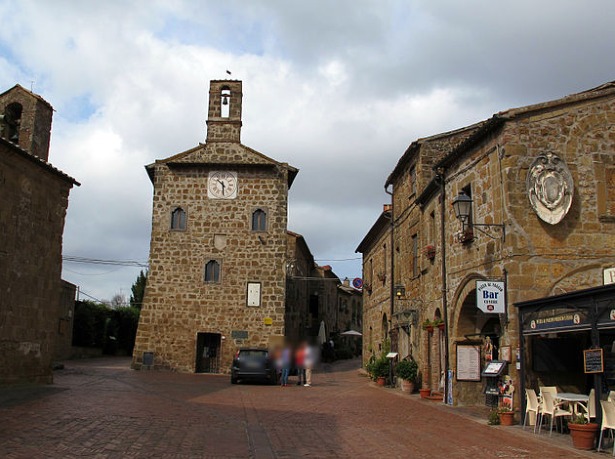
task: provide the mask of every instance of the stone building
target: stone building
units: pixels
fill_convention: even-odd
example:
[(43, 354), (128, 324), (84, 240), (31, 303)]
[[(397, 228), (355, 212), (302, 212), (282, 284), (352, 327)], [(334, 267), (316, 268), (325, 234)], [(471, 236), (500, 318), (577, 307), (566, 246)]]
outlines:
[[(506, 372), (522, 387), (574, 383), (579, 392), (587, 389), (583, 371), (554, 382), (557, 375), (528, 364), (546, 357), (535, 352), (548, 347), (537, 338), (522, 352), (519, 348), (520, 331), (515, 303), (602, 285), (605, 270), (614, 266), (615, 221), (615, 83), (608, 84), (557, 100), (496, 113), (492, 118), (465, 128), (415, 141), (407, 149), (385, 183), (392, 195), (391, 226), (381, 216), (359, 247), (363, 255), (364, 279), (382, 288), (364, 292), (364, 334), (373, 333), (372, 346), (388, 336), (401, 357), (412, 355), (420, 364), (423, 387), (444, 391), (442, 374), (448, 367), (452, 372), (450, 402), (457, 404), (485, 403), (486, 378), (480, 372), (489, 359), (507, 361)], [(469, 215), (464, 223), (456, 217), (452, 203), (469, 203)], [(606, 343), (615, 340), (615, 320), (600, 329)], [(521, 362), (530, 369), (519, 382)], [(445, 323), (435, 327), (422, 325), (425, 320)], [(586, 340), (581, 336), (576, 342), (580, 348)], [(546, 338), (562, 338), (556, 333)]]
[(62, 268), (62, 237), (70, 190), (77, 182), (48, 163), (48, 158), (53, 108), (41, 97), (17, 85), (0, 95), (0, 197), (0, 298), (0, 384), (23, 382), (52, 383), (51, 365), (59, 325), (58, 321), (62, 290), (61, 272)]
[(350, 328), (358, 330), (361, 322), (362, 312), (361, 304), (362, 300), (360, 291), (350, 286), (348, 281), (342, 282), (329, 266), (320, 266), (315, 263), (314, 258), (303, 236), (293, 232), (288, 231), (288, 258), (286, 308), (286, 327), (285, 336), (292, 342), (298, 342), (307, 339), (313, 339), (317, 338), (323, 323), (325, 338), (331, 338)]
[(363, 346), (362, 353), (364, 365), (371, 357), (376, 357), (382, 352), (385, 340), (389, 339), (390, 318), (394, 312), (392, 302), (392, 284), (390, 280), (391, 261), (391, 205), (385, 205), (384, 209), (359, 245), (356, 251), (363, 254), (363, 300), (362, 304), (363, 328)]
[(285, 313), (288, 191), (298, 171), (287, 164), (278, 162), (241, 144), (242, 81), (211, 81), (206, 142), (186, 151), (145, 166), (154, 187), (152, 229), (148, 278), (133, 356), (133, 367), (151, 366), (189, 372), (227, 372), (234, 354), (239, 346), (266, 346), (283, 336), (285, 329)]

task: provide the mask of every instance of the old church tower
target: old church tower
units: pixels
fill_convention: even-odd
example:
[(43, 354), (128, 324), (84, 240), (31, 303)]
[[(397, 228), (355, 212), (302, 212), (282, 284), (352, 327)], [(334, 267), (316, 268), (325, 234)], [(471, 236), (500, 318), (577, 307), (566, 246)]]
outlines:
[(242, 81), (218, 80), (210, 83), (206, 144), (145, 166), (154, 187), (149, 276), (140, 318), (133, 358), (133, 368), (151, 367), (190, 372), (228, 372), (236, 348), (243, 346), (265, 347), (284, 334), (288, 191), (298, 171), (285, 163), (280, 163), (240, 143), (242, 103)]

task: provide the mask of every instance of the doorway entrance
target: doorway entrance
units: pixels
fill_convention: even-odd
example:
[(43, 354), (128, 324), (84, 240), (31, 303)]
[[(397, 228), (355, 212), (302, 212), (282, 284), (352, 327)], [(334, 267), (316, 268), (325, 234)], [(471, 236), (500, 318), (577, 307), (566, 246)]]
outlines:
[(196, 361), (195, 370), (196, 373), (219, 373), (220, 363), (221, 334), (217, 333), (198, 333), (197, 336)]

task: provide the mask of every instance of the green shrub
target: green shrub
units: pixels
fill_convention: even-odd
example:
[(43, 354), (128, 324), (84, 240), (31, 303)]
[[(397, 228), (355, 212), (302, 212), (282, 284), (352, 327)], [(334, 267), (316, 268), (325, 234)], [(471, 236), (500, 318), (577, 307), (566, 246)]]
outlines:
[(412, 360), (402, 360), (396, 365), (395, 370), (396, 375), (401, 378), (408, 381), (415, 382), (417, 378), (418, 374), (418, 365), (416, 361)]
[(389, 376), (389, 370), (390, 366), (389, 359), (383, 355), (377, 359), (374, 363), (373, 371), (372, 376), (374, 380), (378, 379), (380, 377), (385, 377), (385, 378)]

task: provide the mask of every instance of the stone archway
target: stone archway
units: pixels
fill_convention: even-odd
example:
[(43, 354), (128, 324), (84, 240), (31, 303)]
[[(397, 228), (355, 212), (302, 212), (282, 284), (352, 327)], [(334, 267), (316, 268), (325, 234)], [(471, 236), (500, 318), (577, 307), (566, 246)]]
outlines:
[[(457, 290), (452, 302), (452, 312), (451, 316), (452, 332), (449, 339), (451, 347), (450, 358), (451, 367), (457, 372), (456, 343), (461, 342), (472, 342), (481, 343), (481, 333), (489, 318), (476, 307), (476, 294), (475, 281), (484, 279), (484, 276), (477, 274), (471, 274), (464, 279)], [(481, 381), (455, 381), (453, 388), (453, 395), (456, 405), (476, 405), (485, 403), (484, 386)]]

